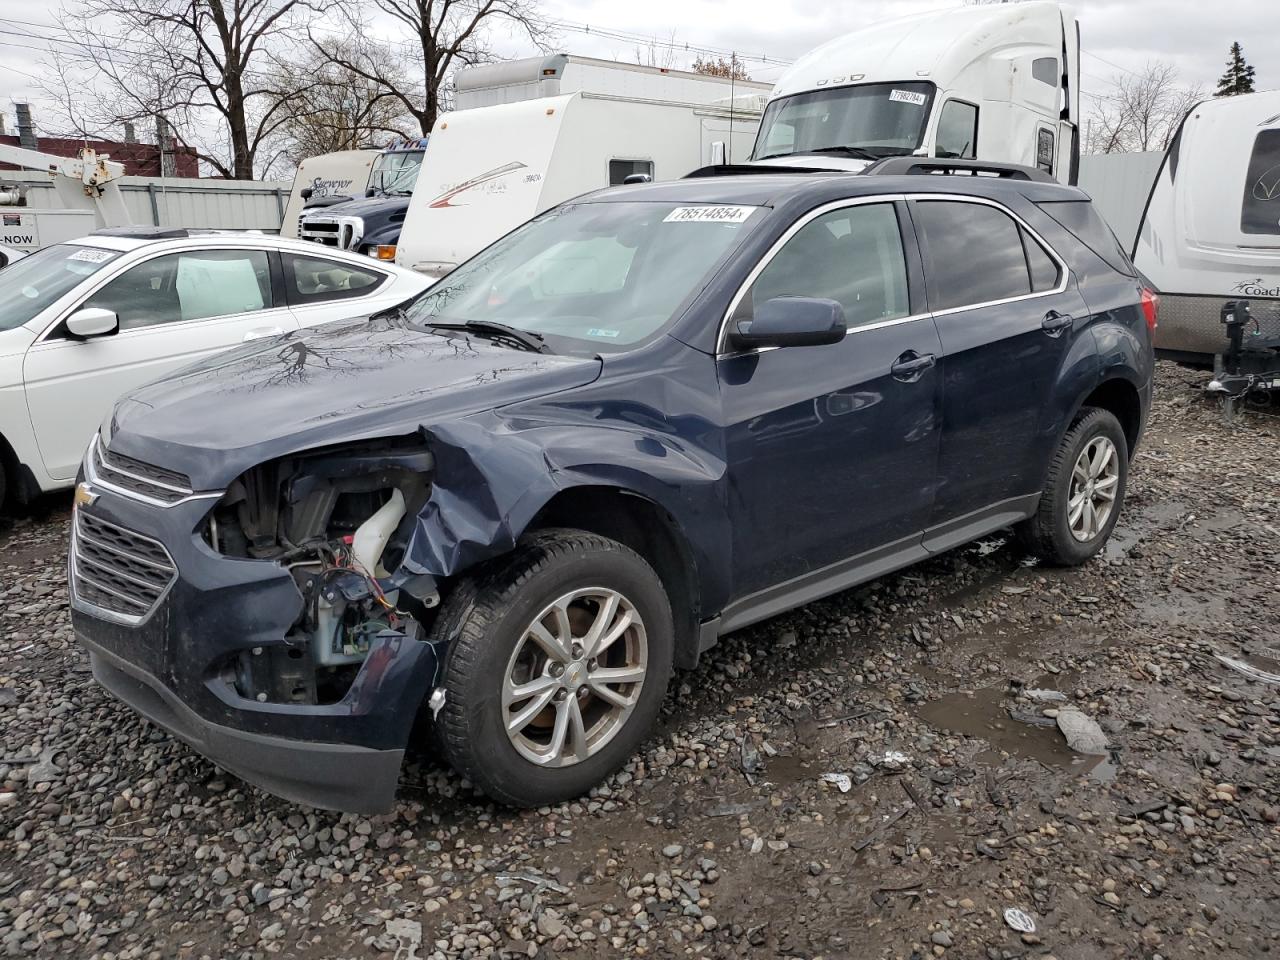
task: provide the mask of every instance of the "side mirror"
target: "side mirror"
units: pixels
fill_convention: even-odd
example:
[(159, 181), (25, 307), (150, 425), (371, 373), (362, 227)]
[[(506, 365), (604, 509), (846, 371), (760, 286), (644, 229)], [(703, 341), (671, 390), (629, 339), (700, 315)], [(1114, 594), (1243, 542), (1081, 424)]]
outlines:
[(820, 345), (839, 342), (846, 334), (846, 322), (842, 306), (839, 302), (827, 299), (802, 297), (776, 297), (756, 307), (752, 319), (739, 321), (731, 338), (734, 345), (742, 349)]
[(310, 187), (304, 187), (300, 192), (300, 196), (304, 201), (309, 199), (313, 196), (314, 190)]
[(625, 177), (622, 182), (623, 185), (643, 184), (652, 182), (652, 176), (645, 173), (634, 173)]
[(87, 338), (118, 333), (119, 321), (116, 312), (105, 308), (87, 307), (79, 310), (69, 316), (66, 321), (66, 327), (69, 333), (78, 338)]

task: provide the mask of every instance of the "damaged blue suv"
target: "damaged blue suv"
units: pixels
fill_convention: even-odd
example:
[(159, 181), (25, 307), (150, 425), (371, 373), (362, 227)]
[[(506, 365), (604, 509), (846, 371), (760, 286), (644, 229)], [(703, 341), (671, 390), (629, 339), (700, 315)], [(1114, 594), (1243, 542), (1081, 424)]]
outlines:
[(612, 189), (573, 200), (524, 225), (394, 312), (246, 345), (139, 390), (120, 402), (87, 453), (77, 493), (69, 569), (75, 629), (104, 688), (229, 771), (289, 800), (362, 813), (389, 809), (411, 732), (431, 728), (448, 762), (497, 801), (531, 807), (581, 795), (625, 762), (652, 727), (674, 667), (689, 667), (724, 634), (1012, 525), (1047, 562), (1076, 565), (1097, 554), (1115, 525), (1151, 398), (1156, 302), (1083, 193), (1021, 168), (983, 168), (1000, 176), (919, 175), (979, 170), (900, 157), (863, 174), (741, 171)]

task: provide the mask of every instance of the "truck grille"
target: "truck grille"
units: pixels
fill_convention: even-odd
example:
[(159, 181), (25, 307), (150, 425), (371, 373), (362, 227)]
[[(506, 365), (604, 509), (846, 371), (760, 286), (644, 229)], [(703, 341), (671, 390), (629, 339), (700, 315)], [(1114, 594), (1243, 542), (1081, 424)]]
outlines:
[(176, 578), (176, 567), (164, 546), (157, 541), (90, 515), (77, 508), (72, 540), (71, 561), (71, 578), (74, 597), (82, 603), (131, 622), (141, 621), (153, 611)]
[(349, 250), (356, 250), (363, 235), (363, 221), (360, 217), (312, 215), (308, 216), (304, 215), (299, 224), (299, 235), (300, 239)]
[(108, 451), (100, 441), (94, 446), (92, 468), (98, 479), (123, 491), (166, 504), (178, 503), (193, 494), (189, 476), (145, 463), (118, 453)]

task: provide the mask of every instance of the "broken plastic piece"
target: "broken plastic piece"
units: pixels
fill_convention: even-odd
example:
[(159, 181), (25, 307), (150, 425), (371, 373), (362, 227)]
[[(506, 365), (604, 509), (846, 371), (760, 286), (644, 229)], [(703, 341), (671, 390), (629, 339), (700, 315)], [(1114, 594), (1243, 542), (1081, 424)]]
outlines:
[(1215, 659), (1230, 668), (1255, 681), (1271, 684), (1280, 684), (1280, 675), (1270, 673), (1259, 669), (1243, 661), (1215, 654)]
[(1022, 933), (1034, 933), (1036, 928), (1034, 919), (1027, 913), (1020, 909), (1011, 907), (1004, 910), (1004, 918), (1007, 925), (1011, 928)]
[(852, 781), (849, 775), (843, 773), (833, 772), (822, 773), (820, 779), (825, 782), (831, 783), (837, 786), (841, 793), (848, 793), (852, 787)]
[(1068, 707), (1060, 710), (1056, 718), (1058, 727), (1072, 750), (1078, 753), (1088, 755), (1105, 755), (1108, 748), (1107, 738), (1097, 723), (1077, 709)]

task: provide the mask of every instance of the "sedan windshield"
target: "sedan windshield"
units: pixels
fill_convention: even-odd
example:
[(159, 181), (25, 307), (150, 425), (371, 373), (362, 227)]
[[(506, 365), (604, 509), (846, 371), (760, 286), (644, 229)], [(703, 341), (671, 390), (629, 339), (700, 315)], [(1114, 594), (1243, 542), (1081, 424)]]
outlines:
[(557, 208), (521, 227), (439, 281), (406, 310), (409, 320), (425, 324), (499, 323), (543, 336), (557, 352), (606, 352), (620, 350), (654, 335), (675, 317), (678, 308), (705, 285), (717, 263), (744, 234), (745, 225), (760, 207), (733, 205), (689, 205), (633, 201), (573, 204)]
[(0, 330), (13, 329), (26, 323), (85, 279), (94, 274), (119, 256), (118, 252), (92, 247), (69, 244), (59, 244), (35, 252), (0, 271)]
[(866, 84), (832, 88), (798, 94), (772, 101), (765, 110), (753, 155), (754, 161), (846, 147), (856, 148), (878, 157), (909, 154), (922, 144), (935, 86), (928, 82)]

